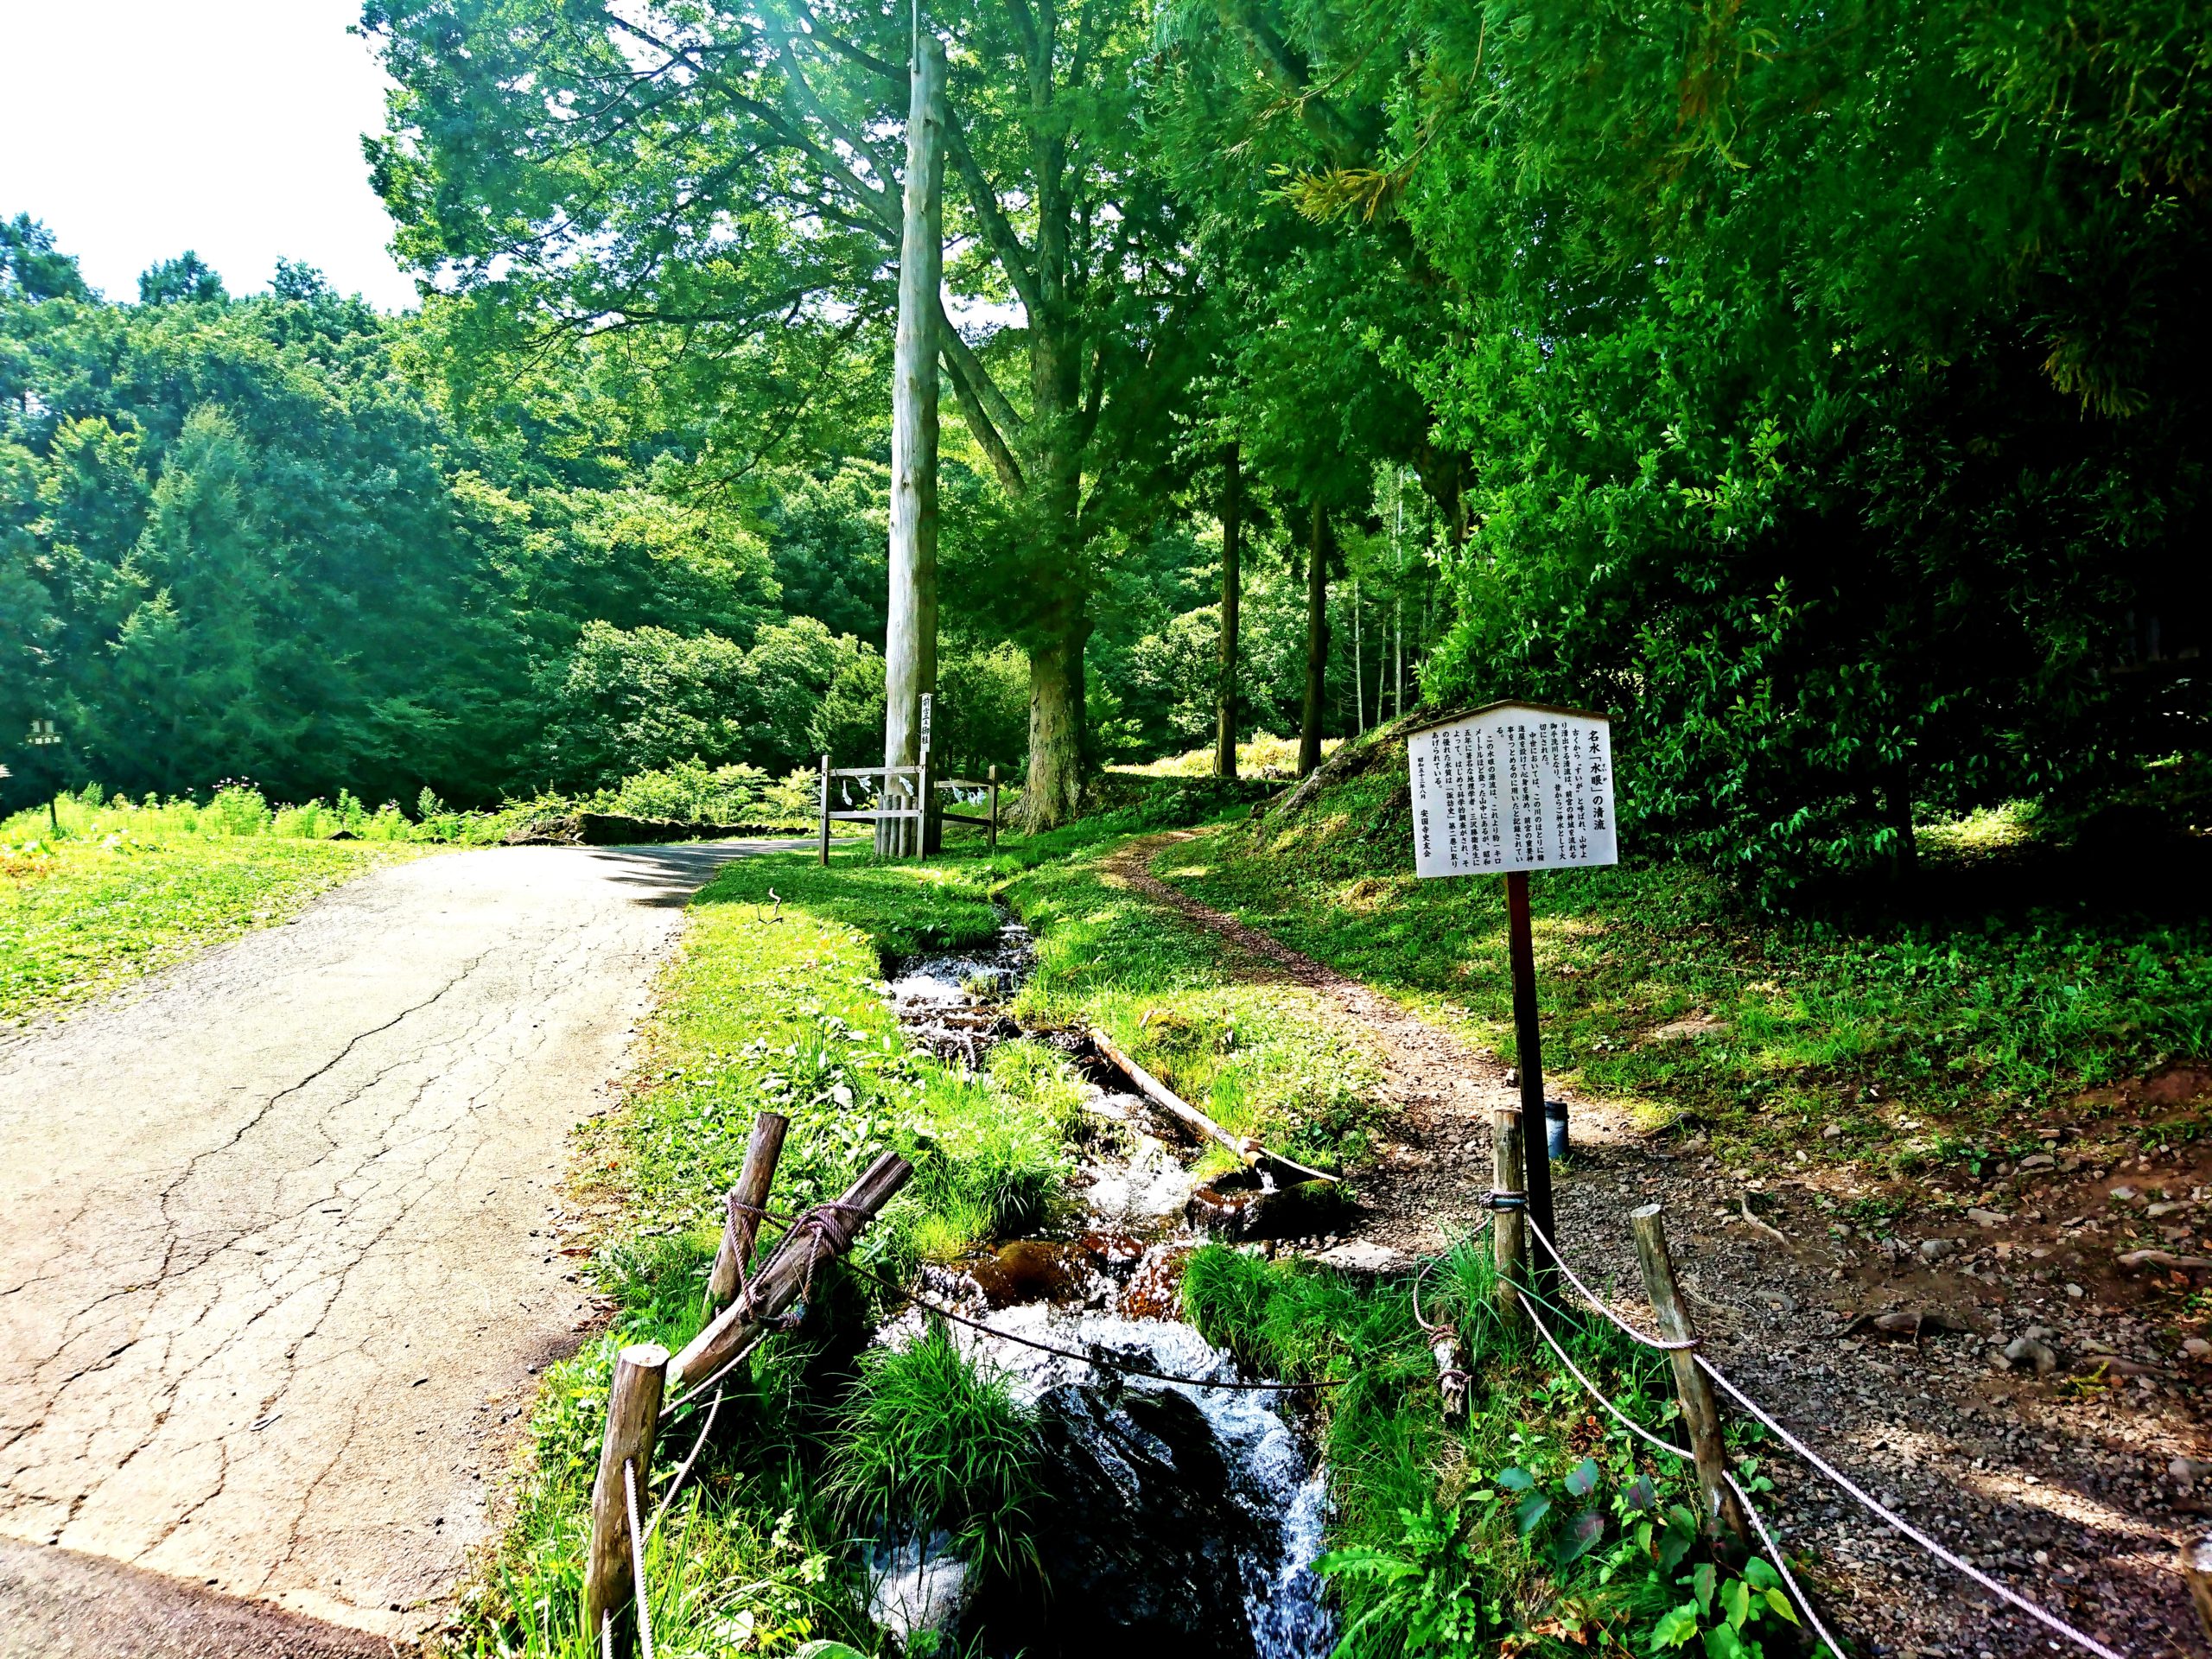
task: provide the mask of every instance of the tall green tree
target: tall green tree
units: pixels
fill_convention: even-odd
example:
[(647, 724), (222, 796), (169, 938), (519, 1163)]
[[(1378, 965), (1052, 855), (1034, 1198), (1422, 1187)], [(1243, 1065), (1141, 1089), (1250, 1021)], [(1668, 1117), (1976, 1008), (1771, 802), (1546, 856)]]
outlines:
[[(378, 185), (401, 227), (399, 247), (426, 274), (553, 329), (651, 328), (713, 352), (809, 321), (886, 317), (899, 216), (892, 140), (905, 114), (910, 9), (785, 1), (765, 10), (658, 3), (619, 8), (563, 0), (372, 0), (364, 17), (397, 84), (387, 135), (372, 146)], [(1003, 1), (926, 20), (946, 38), (950, 58), (948, 232), (963, 251), (946, 271), (955, 310), (977, 339), (945, 319), (938, 330), (944, 375), (977, 450), (1020, 512), (1020, 531), (992, 563), (987, 603), (1031, 656), (1029, 814), (1041, 827), (1077, 810), (1084, 754), (1084, 657), (1096, 563), (1167, 449), (1165, 416), (1178, 375), (1179, 321), (1191, 285), (1173, 203), (1145, 166), (1137, 115), (1152, 48), (1150, 12), (1120, 0)]]

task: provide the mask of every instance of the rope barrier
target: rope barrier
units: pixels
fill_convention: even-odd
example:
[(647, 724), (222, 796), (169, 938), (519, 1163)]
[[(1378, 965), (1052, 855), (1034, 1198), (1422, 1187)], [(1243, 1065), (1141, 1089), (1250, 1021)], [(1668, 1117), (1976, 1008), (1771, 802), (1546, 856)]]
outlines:
[(1679, 1351), (1694, 1350), (1700, 1345), (1698, 1338), (1679, 1341), (1662, 1339), (1643, 1332), (1617, 1314), (1581, 1281), (1566, 1263), (1558, 1249), (1530, 1216), (1524, 1224), (1542, 1245), (1554, 1263), (1586, 1301), (1594, 1309), (1629, 1337), (1646, 1347), (1661, 1351)]
[(642, 1659), (655, 1659), (647, 1599), (648, 1588), (644, 1561), (644, 1538), (639, 1522), (637, 1470), (634, 1459), (626, 1459), (623, 1464), (629, 1534), (631, 1541), (633, 1579), (633, 1600), (637, 1611)]
[[(2101, 1659), (2124, 1659), (2122, 1655), (2080, 1631), (1959, 1557), (1864, 1491), (1784, 1427), (1700, 1353), (1693, 1356), (1697, 1365), (1750, 1414), (1802, 1459), (1889, 1525), (1946, 1565)], [(1662, 1351), (1694, 1348), (1697, 1344), (1664, 1342), (1641, 1332), (1611, 1311), (1566, 1265), (1558, 1250), (1530, 1219), (1528, 1224), (1555, 1263), (1592, 1306), (1643, 1346)], [(1530, 1308), (1532, 1321), (1577, 1379), (1618, 1418), (1647, 1440), (1685, 1458), (1689, 1454), (1658, 1440), (1628, 1419), (1595, 1390)]]
[(1718, 1384), (1795, 1452), (1885, 1522), (1941, 1560), (2007, 1603), (2101, 1659), (2124, 1659), (2120, 1654), (2077, 1630), (1980, 1570), (1924, 1534), (1860, 1489), (1769, 1414), (1701, 1355), (1696, 1363)]
[(1820, 1620), (1812, 1602), (1792, 1574), (1786, 1556), (1772, 1536), (1748, 1493), (1732, 1474), (1723, 1470), (1723, 1477), (1758, 1532), (1788, 1590), (1803, 1611), (1815, 1634), (1839, 1659), (1844, 1659), (1847, 1651)]
[(1628, 1416), (1580, 1370), (1535, 1313), (1533, 1299), (1523, 1294), (1523, 1306), (1536, 1329), (1582, 1387), (1630, 1431), (1656, 1448), (1680, 1459), (1689, 1460), (1694, 1457), (1689, 1451), (1661, 1439)]

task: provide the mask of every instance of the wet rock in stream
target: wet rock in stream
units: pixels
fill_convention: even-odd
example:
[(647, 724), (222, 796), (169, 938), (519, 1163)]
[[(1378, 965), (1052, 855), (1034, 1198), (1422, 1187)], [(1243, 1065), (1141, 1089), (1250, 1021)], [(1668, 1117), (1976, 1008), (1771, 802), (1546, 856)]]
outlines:
[(1280, 1185), (1252, 1170), (1238, 1170), (1211, 1180), (1192, 1192), (1185, 1207), (1185, 1217), (1192, 1226), (1231, 1240), (1291, 1238), (1325, 1231), (1343, 1219), (1347, 1207), (1342, 1185), (1326, 1180), (1306, 1180)]
[(1160, 1643), (1166, 1652), (1252, 1656), (1256, 1651), (1244, 1607), (1243, 1562), (1265, 1545), (1258, 1520), (1234, 1493), (1234, 1479), (1205, 1413), (1185, 1393), (1088, 1388), (1068, 1382), (1047, 1390), (1036, 1402), (1053, 1492), (1033, 1538), (1052, 1592), (1049, 1602), (1002, 1600), (977, 1609), (991, 1650), (1045, 1655), (1126, 1654), (1140, 1644)]

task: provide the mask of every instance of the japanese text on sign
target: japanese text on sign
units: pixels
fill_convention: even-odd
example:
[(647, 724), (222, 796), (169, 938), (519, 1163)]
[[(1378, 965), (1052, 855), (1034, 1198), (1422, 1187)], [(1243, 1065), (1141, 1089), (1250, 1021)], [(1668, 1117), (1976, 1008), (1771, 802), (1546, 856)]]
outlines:
[(1408, 741), (1418, 875), (1432, 877), (1612, 864), (1618, 859), (1609, 722), (1605, 717), (1510, 702), (1484, 709), (1457, 721), (1414, 734)]

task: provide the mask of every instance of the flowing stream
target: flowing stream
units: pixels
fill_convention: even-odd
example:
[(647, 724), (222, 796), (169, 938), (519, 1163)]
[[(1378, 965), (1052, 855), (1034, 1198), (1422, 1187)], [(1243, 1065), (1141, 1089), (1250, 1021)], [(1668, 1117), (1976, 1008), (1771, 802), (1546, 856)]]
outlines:
[[(904, 1639), (929, 1628), (988, 1655), (1122, 1656), (1149, 1637), (1165, 1651), (1255, 1659), (1324, 1659), (1337, 1635), (1314, 1573), (1327, 1508), (1325, 1476), (1290, 1408), (1294, 1394), (1173, 1382), (1124, 1374), (1125, 1364), (1218, 1383), (1240, 1380), (1233, 1359), (1175, 1317), (1181, 1261), (1200, 1240), (1182, 1220), (1193, 1181), (1182, 1148), (1155, 1133), (1143, 1101), (1094, 1082), (1085, 1164), (1075, 1179), (1088, 1212), (1062, 1236), (1020, 1240), (963, 1262), (924, 1269), (918, 1288), (931, 1300), (1005, 1332), (1090, 1356), (1086, 1363), (952, 1325), (951, 1338), (1007, 1377), (1017, 1398), (1035, 1409), (1052, 1474), (1033, 1537), (1051, 1590), (1041, 1599), (993, 1585), (973, 1586), (943, 1535), (878, 1548), (871, 1571), (874, 1617)], [(1008, 921), (990, 950), (918, 958), (899, 965), (887, 993), (906, 1030), (944, 1059), (978, 1066), (992, 1044), (1020, 1033), (1005, 1007), (1033, 962), (1027, 931)], [(924, 1315), (910, 1308), (878, 1334), (886, 1344), (910, 1341), (924, 1329)]]

